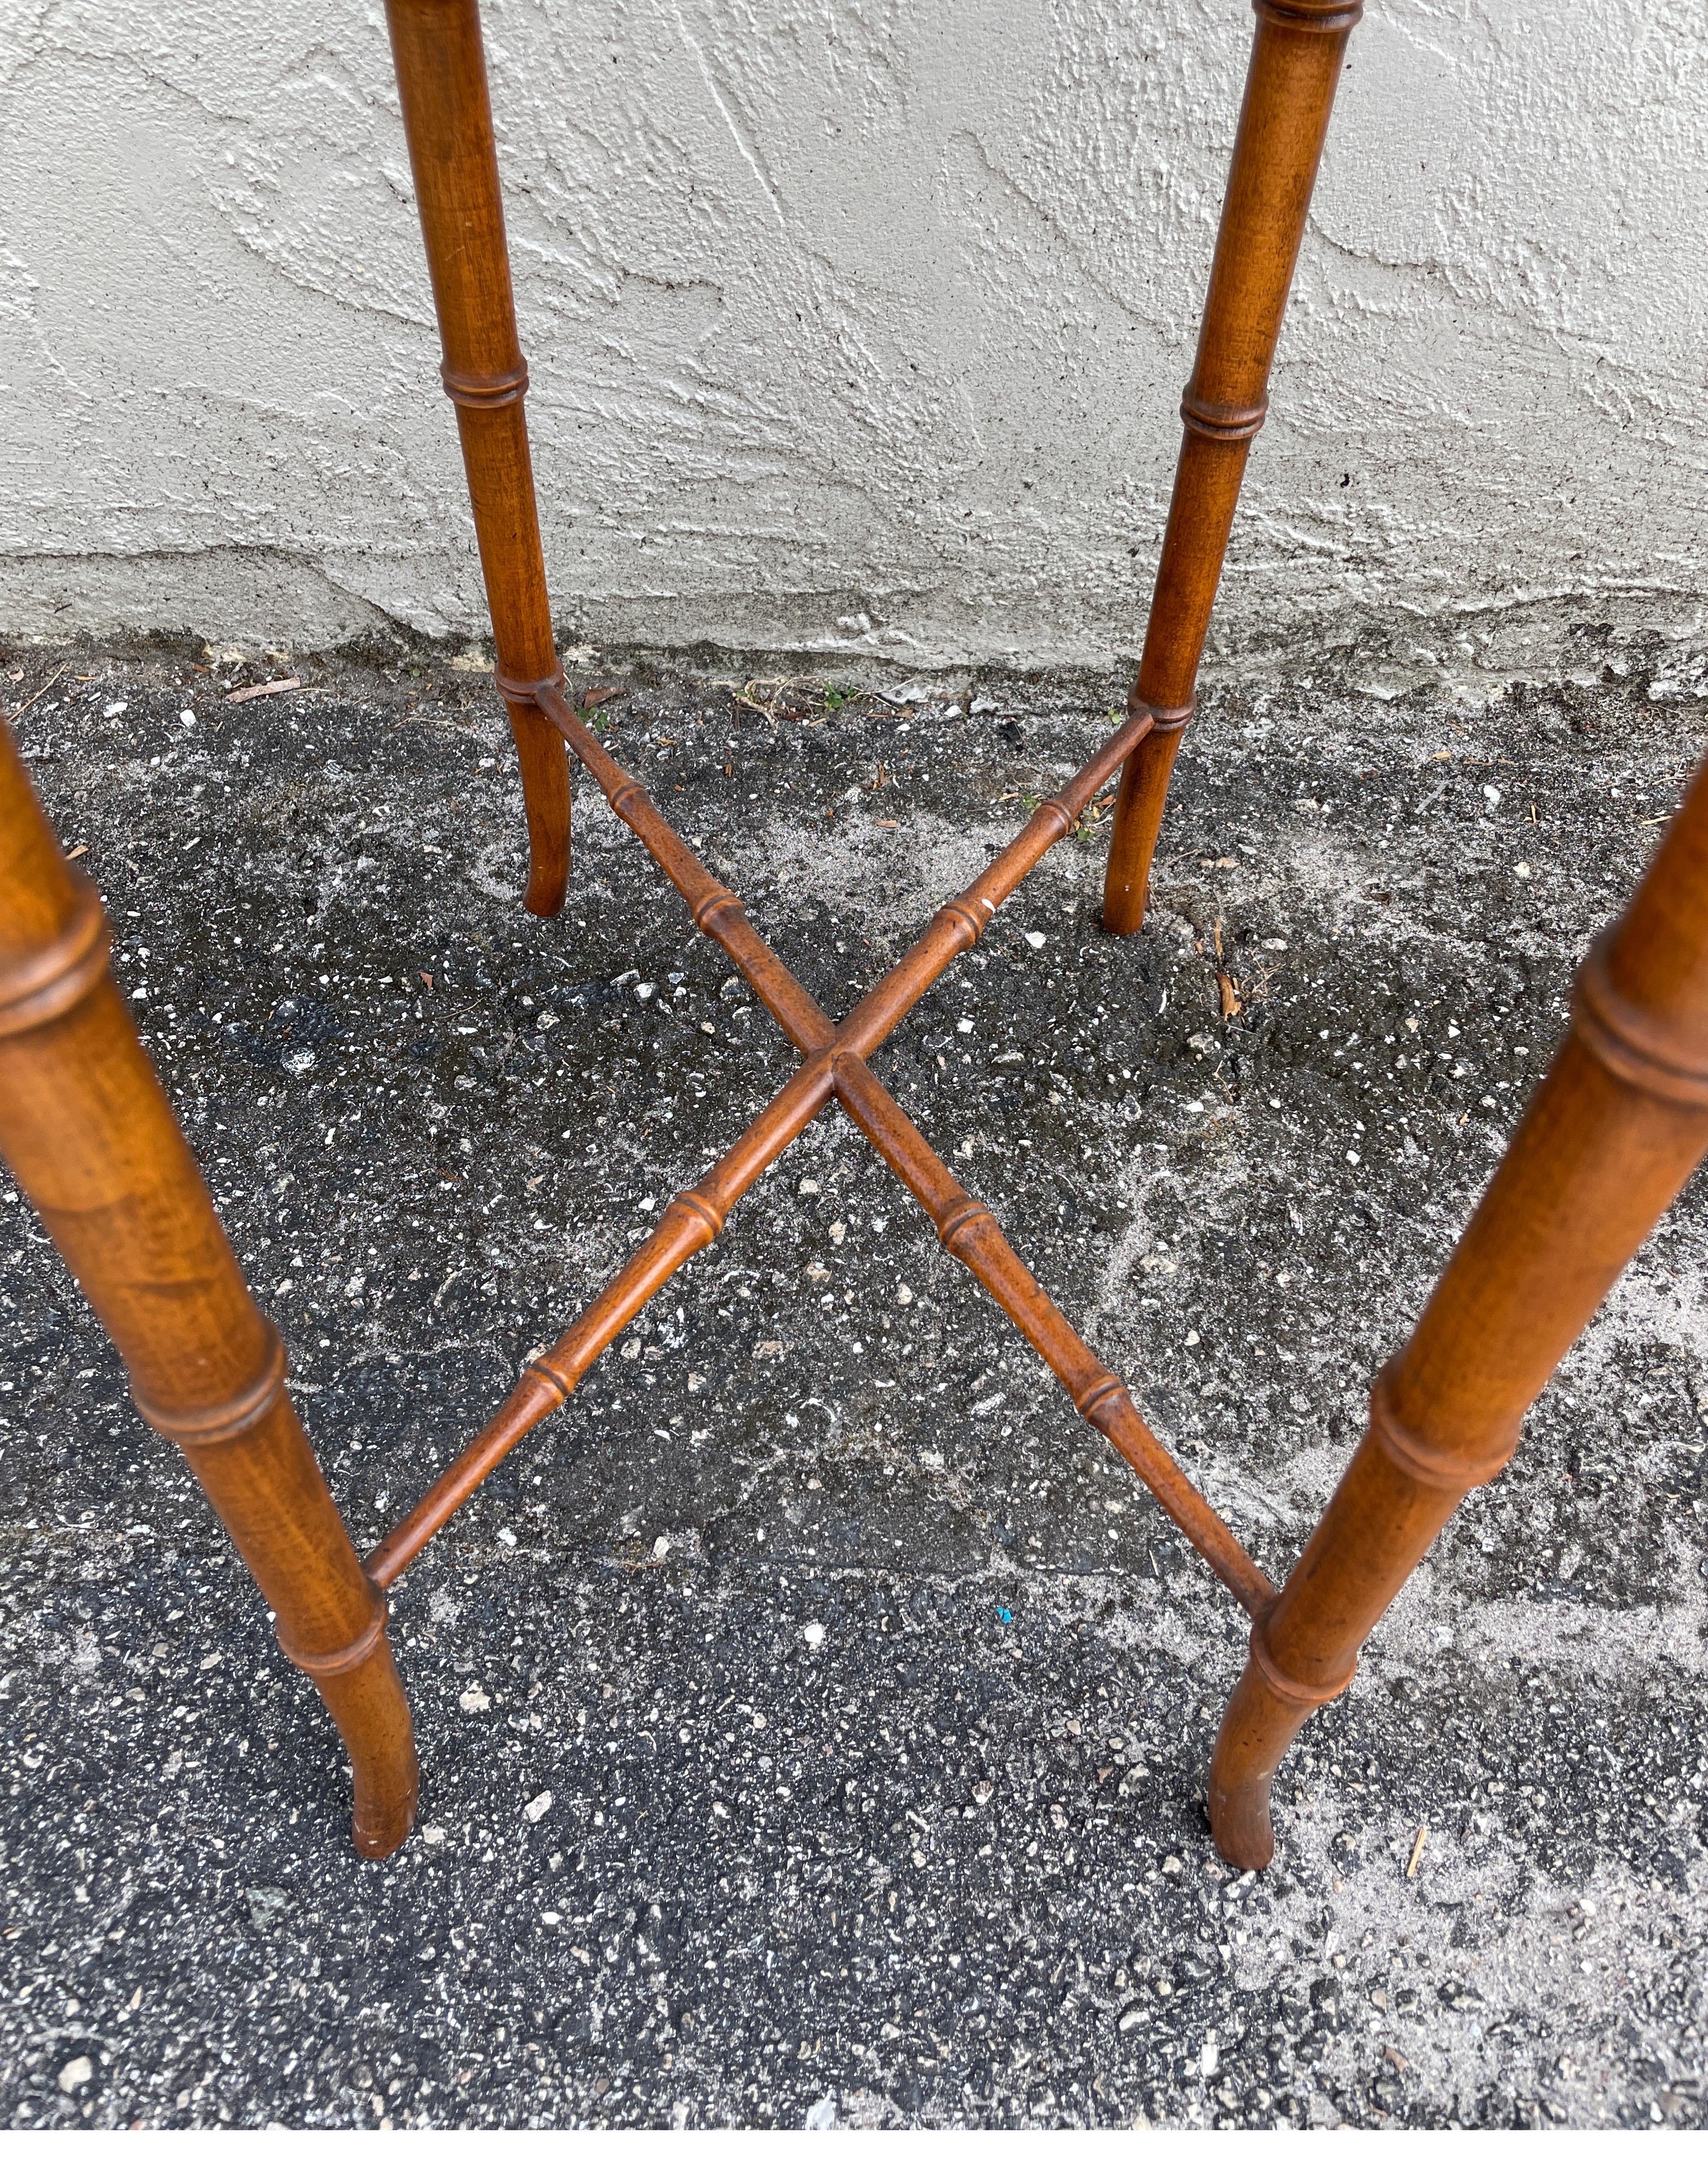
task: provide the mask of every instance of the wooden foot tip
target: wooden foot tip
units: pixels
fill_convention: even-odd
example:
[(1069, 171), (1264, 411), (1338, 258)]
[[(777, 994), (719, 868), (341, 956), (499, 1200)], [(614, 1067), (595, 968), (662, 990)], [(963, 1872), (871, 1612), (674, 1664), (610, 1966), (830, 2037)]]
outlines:
[(1229, 1790), (1212, 1781), (1208, 1800), (1210, 1827), (1215, 1847), (1225, 1860), (1237, 1868), (1254, 1872), (1269, 1868), (1275, 1852), (1267, 1780)]
[(567, 892), (567, 874), (532, 874), (524, 900), (524, 907), (528, 913), (545, 921), (558, 917), (564, 907)]
[(383, 1861), (396, 1852), (414, 1830), (417, 1811), (418, 1792), (413, 1786), (406, 1797), (385, 1813), (359, 1808), (352, 1818), (351, 1837), (356, 1852), (366, 1860)]
[[(415, 1828), (419, 1796), (420, 1774), (412, 1740), (405, 1724), (401, 1737), (388, 1747), (372, 1750), (355, 1769), (351, 1838), (357, 1852), (366, 1859), (382, 1861), (394, 1852)], [(384, 1664), (391, 1672), (388, 1656)]]

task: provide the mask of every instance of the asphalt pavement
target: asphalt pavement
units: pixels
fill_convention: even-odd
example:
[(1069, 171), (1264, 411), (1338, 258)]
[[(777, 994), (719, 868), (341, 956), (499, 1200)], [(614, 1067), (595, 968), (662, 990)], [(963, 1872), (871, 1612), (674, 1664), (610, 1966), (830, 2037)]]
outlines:
[[(1242, 1654), (1242, 1617), (843, 1119), (815, 1125), (395, 1590), (393, 1629), (422, 1753), (420, 1830), (382, 1867), (353, 1855), (339, 1745), (178, 1457), (129, 1409), (117, 1361), (9, 1182), (0, 1189), (0, 1693), (5, 1730), (0, 2111), (12, 2126), (1700, 2124), (1705, 2059), (1705, 1195), (1689, 1191), (1545, 1394), (1507, 1474), (1471, 1501), (1282, 1771), (1275, 1867), (1244, 1878), (1218, 1862), (1203, 1818), (1208, 1751)], [(1284, 1574), (1358, 1437), (1369, 1377), (1402, 1338), (1560, 1036), (1572, 967), (1636, 877), (1705, 741), (1708, 705), (1656, 693), (1637, 656), (1591, 685), (1389, 698), (1346, 672), (1212, 687), (1182, 756), (1147, 928), (1117, 941), (1097, 919), (1105, 812), (1057, 850), (886, 1046), (879, 1070), (1270, 1571)], [(357, 1543), (366, 1549), (786, 1075), (788, 1048), (584, 780), (568, 910), (548, 925), (522, 913), (519, 784), (491, 681), (426, 649), (328, 660), (212, 658), (193, 643), (0, 658), (17, 727), (43, 801), (109, 904), (122, 984), (292, 1365), (292, 1386)], [(838, 1015), (1106, 732), (1119, 684), (1074, 677), (760, 675), (598, 660), (607, 736), (824, 1006)]]

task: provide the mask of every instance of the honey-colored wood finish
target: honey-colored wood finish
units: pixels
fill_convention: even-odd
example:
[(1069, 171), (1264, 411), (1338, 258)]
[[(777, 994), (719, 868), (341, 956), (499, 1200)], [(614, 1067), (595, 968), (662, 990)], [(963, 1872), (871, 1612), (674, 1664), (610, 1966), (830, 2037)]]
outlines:
[(529, 908), (554, 914), (567, 877), (569, 761), (581, 763), (801, 1054), (796, 1071), (708, 1174), (673, 1199), (651, 1235), (368, 1558), (358, 1563), (284, 1390), (283, 1349), (251, 1299), (109, 974), (99, 903), (62, 859), (8, 743), (0, 734), (0, 1148), (122, 1351), (142, 1414), (180, 1444), (276, 1613), (283, 1646), (314, 1678), (353, 1755), (358, 1847), (386, 1854), (411, 1824), (417, 1782), (407, 1709), (387, 1640), (383, 1593), (522, 1438), (559, 1407), (651, 1296), (720, 1232), (742, 1195), (837, 1100), (928, 1213), (945, 1248), (971, 1270), (1252, 1619), (1251, 1660), (1227, 1709), (1211, 1773), (1211, 1819), (1225, 1854), (1251, 1867), (1272, 1853), (1268, 1794), (1276, 1764), (1309, 1713), (1349, 1682), (1361, 1642), (1466, 1493), (1507, 1461), (1530, 1401), (1708, 1145), (1708, 787), (1701, 776), (1631, 907), (1581, 973), (1573, 1026), (1409, 1343), (1376, 1383), (1369, 1430), (1302, 1559), (1279, 1593), (1144, 1422), (1132, 1397), (1042, 1290), (986, 1206), (968, 1195), (871, 1068), (872, 1057), (1119, 770), (1123, 775), (1104, 908), (1113, 930), (1137, 928), (1173, 757), (1186, 722), (1250, 439), (1262, 422), (1269, 369), (1355, 6), (1320, 0), (1255, 0), (1258, 27), (1147, 640), (1125, 722), (838, 1024), (832, 1022), (565, 697), (553, 643), (534, 501), (490, 113), (476, 0), (387, 0), (403, 108), (497, 641), (499, 681), (521, 755), (532, 855)]
[(1225, 1856), (1246, 1868), (1265, 1866), (1273, 1853), (1269, 1789), (1280, 1759), (1310, 1712), (1350, 1684), (1360, 1645), (1466, 1494), (1497, 1474), (1512, 1454), (1526, 1411), (1634, 1253), (1708, 1150), (1708, 768), (1700, 774), (1626, 914), (1594, 947), (1578, 977), (1573, 1024), (1406, 1346), (1376, 1379), (1368, 1432), (1279, 1598), (1253, 1626), (1250, 1662), (1230, 1703), (1213, 1758), (1209, 1802), (1214, 1833)]
[(533, 687), (559, 673), (523, 404), (529, 378), (517, 335), (481, 28), (476, 0), (387, 0), (387, 13), (401, 106), (444, 352), (441, 378), (455, 411), (494, 637), (498, 683), (507, 708), (520, 763), (528, 824), (531, 870), (525, 906), (540, 917), (555, 916), (564, 904), (570, 864), (570, 783), (565, 748), (532, 698)]
[(354, 1840), (364, 1855), (388, 1855), (413, 1824), (417, 1775), (408, 1708), (388, 1645), (384, 1596), (361, 1569), (285, 1389), (283, 1344), (250, 1295), (202, 1179), (142, 1048), (110, 970), (108, 928), (95, 890), (64, 860), (3, 723), (0, 726), (0, 1153), (124, 1357), (135, 1405), (156, 1430), (177, 1442), (276, 1615), (280, 1647), (312, 1678), (350, 1752), (355, 1776)]
[(1062, 1381), (1082, 1415), (1105, 1435), (1248, 1613), (1261, 1611), (1275, 1593), (1269, 1582), (1143, 1422), (1125, 1386), (1102, 1366), (1023, 1266), (987, 1207), (967, 1195), (864, 1063), (954, 960), (978, 940), (999, 908), (1047, 851), (1072, 829), (1095, 794), (1150, 730), (1148, 717), (1128, 721), (1061, 792), (1043, 803), (1007, 849), (930, 922), (923, 937), (839, 1026), (834, 1025), (753, 929), (737, 899), (702, 864), (554, 687), (543, 687), (539, 701), (620, 814), (682, 896), (700, 929), (719, 943), (804, 1057), (802, 1067), (724, 1157), (691, 1188), (680, 1192), (631, 1259), (554, 1346), (526, 1366), (503, 1406), (367, 1559), (368, 1571), (383, 1586), (394, 1581), (507, 1455), (567, 1400), (598, 1359), (674, 1273), (718, 1237), (736, 1201), (836, 1096), (928, 1212), (946, 1249), (967, 1264)]
[(1130, 695), (1130, 710), (1152, 713), (1157, 727), (1126, 766), (1119, 791), (1105, 876), (1104, 922), (1113, 933), (1133, 933), (1143, 920), (1151, 864), (1180, 739), (1193, 712), (1198, 672), (1252, 439), (1265, 419), (1269, 375), (1347, 42), (1362, 7), (1336, 0), (1254, 0), (1257, 26), (1193, 371), (1182, 401), (1182, 442), (1140, 665)]

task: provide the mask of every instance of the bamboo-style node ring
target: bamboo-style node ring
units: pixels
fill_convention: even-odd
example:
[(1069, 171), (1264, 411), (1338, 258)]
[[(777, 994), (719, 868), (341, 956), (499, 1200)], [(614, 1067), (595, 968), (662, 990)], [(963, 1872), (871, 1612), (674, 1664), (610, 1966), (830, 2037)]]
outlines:
[(1465, 1493), (1492, 1480), (1509, 1461), (1518, 1440), (1517, 1428), (1507, 1430), (1493, 1446), (1474, 1450), (1433, 1445), (1398, 1422), (1393, 1411), (1391, 1388), (1396, 1365), (1391, 1363), (1380, 1372), (1372, 1384), (1369, 1404), (1369, 1436), (1390, 1465), (1414, 1481), (1431, 1489)]
[(677, 1192), (672, 1201), (674, 1206), (698, 1220), (705, 1229), (708, 1240), (714, 1240), (720, 1235), (725, 1223), (725, 1213), (707, 1193), (687, 1189)]
[(477, 411), (498, 411), (521, 402), (527, 389), (530, 379), (526, 362), (519, 360), (515, 367), (496, 373), (477, 373), (457, 370), (448, 364), (441, 364), (440, 375), (445, 393), (459, 408)]
[(184, 1449), (210, 1449), (247, 1434), (279, 1400), (284, 1390), (286, 1357), (282, 1339), (272, 1321), (263, 1321), (267, 1337), (264, 1361), (249, 1383), (223, 1401), (201, 1406), (175, 1409), (153, 1400), (146, 1390), (132, 1383), (133, 1403), (152, 1427)]
[(956, 1244), (964, 1229), (983, 1219), (993, 1217), (984, 1202), (964, 1195), (936, 1223), (939, 1243), (951, 1254), (956, 1254)]
[(110, 957), (111, 935), (101, 902), (93, 887), (84, 883), (78, 886), (76, 908), (71, 919), (49, 942), (19, 959), (8, 973), (0, 972), (0, 1038), (10, 1037), (51, 1024), (70, 1012), (102, 980)]
[(1287, 1704), (1318, 1708), (1346, 1692), (1356, 1677), (1358, 1662), (1356, 1657), (1344, 1676), (1330, 1684), (1310, 1685), (1286, 1674), (1275, 1662), (1266, 1642), (1262, 1622), (1253, 1621), (1248, 1647), (1252, 1664), (1271, 1691)]
[(739, 897), (726, 887), (719, 886), (691, 906), (691, 914), (698, 928), (709, 933), (714, 919), (729, 911), (741, 912), (742, 904)]
[(1111, 1401), (1127, 1399), (1127, 1389), (1121, 1381), (1111, 1373), (1098, 1378), (1075, 1397), (1075, 1405), (1082, 1416), (1090, 1422), (1099, 1410)]
[(1618, 994), (1610, 974), (1606, 958), (1612, 934), (1606, 931), (1598, 939), (1579, 970), (1573, 996), (1573, 1032), (1608, 1073), (1640, 1092), (1673, 1105), (1698, 1109), (1708, 1107), (1708, 1067), (1687, 1038)]
[(295, 1647), (286, 1637), (280, 1623), (275, 1622), (274, 1633), (278, 1647), (289, 1659), (317, 1681), (347, 1673), (365, 1662), (376, 1650), (387, 1634), (389, 1609), (384, 1593), (377, 1587), (370, 1584), (374, 1603), (370, 1619), (361, 1632), (345, 1645), (328, 1652), (318, 1652)]
[(1253, 12), (1259, 19), (1298, 30), (1342, 34), (1350, 32), (1361, 20), (1364, 0), (1253, 0)]
[(1153, 738), (1179, 736), (1192, 721), (1197, 708), (1195, 698), (1182, 704), (1171, 706), (1160, 704), (1147, 704), (1136, 709), (1149, 712), (1154, 722)]
[(989, 904), (983, 900), (971, 901), (963, 896), (956, 897), (937, 913), (946, 928), (959, 928), (966, 935), (960, 941), (960, 951), (964, 951), (978, 944), (989, 924), (993, 912)]
[(516, 677), (507, 675), (501, 668), (494, 672), (493, 679), (501, 694), (508, 702), (540, 706), (542, 691), (554, 691), (560, 693), (564, 687), (564, 674), (560, 665), (547, 677)]
[(521, 1376), (524, 1378), (531, 1377), (557, 1396), (559, 1400), (567, 1400), (574, 1391), (573, 1383), (562, 1378), (541, 1357), (535, 1357), (524, 1365)]
[(1253, 403), (1213, 403), (1200, 399), (1189, 384), (1182, 398), (1179, 413), (1190, 431), (1205, 439), (1224, 442), (1248, 441), (1256, 436), (1265, 420), (1268, 405), (1265, 398)]

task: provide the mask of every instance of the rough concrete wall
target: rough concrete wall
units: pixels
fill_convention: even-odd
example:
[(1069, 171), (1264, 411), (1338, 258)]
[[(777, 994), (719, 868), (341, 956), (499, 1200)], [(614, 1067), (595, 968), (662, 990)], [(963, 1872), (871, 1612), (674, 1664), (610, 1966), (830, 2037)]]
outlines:
[[(488, 0), (488, 25), (550, 567), (564, 627), (596, 642), (841, 648), (912, 660), (1105, 661), (1131, 651), (1162, 526), (1186, 376), (1250, 31), (1237, 0)], [(1708, 582), (1702, 522), (1708, 207), (1708, 14), (1693, 0), (1375, 0), (1354, 41), (1214, 639), (1226, 655), (1353, 643), (1375, 675), (1560, 663), (1575, 622), (1661, 630), (1698, 676)], [(135, 625), (320, 643), (390, 618), (443, 635), (484, 620), (378, 8), (330, 0), (14, 0), (0, 27), (0, 120), (8, 152), (0, 232), (0, 627), (37, 633)]]

